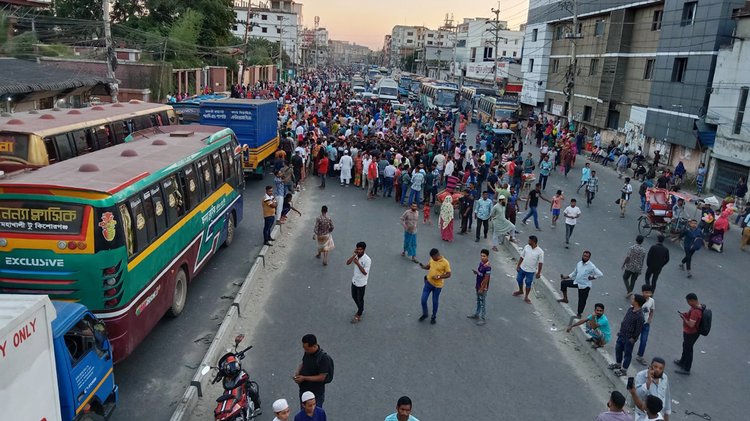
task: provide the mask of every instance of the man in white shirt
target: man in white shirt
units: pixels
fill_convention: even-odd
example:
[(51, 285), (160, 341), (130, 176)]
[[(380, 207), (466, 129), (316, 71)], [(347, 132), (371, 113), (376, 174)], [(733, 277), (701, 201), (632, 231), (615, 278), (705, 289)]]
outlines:
[(603, 276), (603, 273), (590, 260), (591, 256), (591, 252), (587, 250), (583, 252), (581, 260), (577, 264), (575, 270), (567, 276), (561, 275), (561, 291), (563, 295), (563, 299), (558, 299), (558, 302), (568, 303), (567, 288), (578, 288), (578, 293), (577, 318), (581, 318), (586, 305), (587, 300), (592, 284), (593, 280)]
[(578, 219), (581, 213), (580, 208), (575, 204), (577, 203), (576, 199), (570, 199), (570, 205), (564, 209), (563, 214), (565, 217), (566, 235), (565, 244), (565, 248), (569, 248), (569, 240), (577, 223), (577, 219)]
[(445, 169), (444, 176), (446, 179), (453, 174), (455, 168), (455, 164), (453, 160), (450, 158), (448, 158), (448, 162), (445, 165)]
[(641, 371), (635, 377), (634, 384), (634, 388), (630, 390), (631, 395), (636, 406), (635, 412), (636, 420), (661, 419), (659, 418), (648, 418), (646, 401), (649, 395), (659, 398), (663, 404), (663, 420), (669, 421), (671, 410), (671, 395), (669, 381), (667, 376), (664, 372), (665, 364), (665, 360), (659, 357), (654, 357), (649, 368)]
[(358, 242), (352, 256), (347, 260), (346, 264), (350, 266), (353, 262), (355, 266), (353, 273), (351, 291), (352, 297), (357, 307), (357, 312), (351, 321), (354, 324), (359, 322), (363, 313), (364, 307), (364, 300), (365, 290), (369, 276), (371, 264), (371, 259), (365, 252), (366, 246), (366, 242)]
[(522, 252), (516, 268), (517, 274), (518, 291), (513, 292), (513, 296), (521, 296), (524, 292), (524, 283), (526, 287), (524, 298), (525, 303), (531, 304), (531, 300), (529, 299), (529, 295), (534, 278), (538, 279), (541, 277), (541, 273), (544, 260), (544, 252), (538, 245), (538, 238), (532, 234), (528, 239), (528, 243), (524, 248)]

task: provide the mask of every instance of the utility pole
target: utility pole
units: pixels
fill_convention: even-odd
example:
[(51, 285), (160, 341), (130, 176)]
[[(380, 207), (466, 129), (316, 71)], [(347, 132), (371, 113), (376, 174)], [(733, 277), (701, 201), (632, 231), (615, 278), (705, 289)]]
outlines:
[(577, 39), (582, 37), (581, 33), (578, 30), (578, 15), (577, 0), (572, 0), (573, 16), (573, 27), (569, 37), (571, 41), (571, 56), (569, 68), (567, 74), (567, 85), (564, 91), (566, 95), (568, 103), (568, 111), (567, 116), (569, 127), (574, 121), (574, 97), (575, 79), (577, 71), (576, 42)]
[(106, 53), (107, 77), (115, 80), (110, 86), (111, 97), (113, 102), (118, 102), (118, 94), (119, 86), (115, 74), (115, 64), (116, 56), (112, 44), (112, 39), (110, 21), (110, 4), (109, 0), (102, 0), (103, 15), (104, 33)]
[(283, 19), (281, 25), (280, 23), (278, 27), (279, 31), (279, 49), (278, 53), (279, 53), (278, 61), (277, 82), (278, 85), (279, 83), (280, 85), (282, 76), (281, 76), (283, 64), (282, 66), (282, 39), (283, 27), (282, 29)]
[(320, 19), (319, 16), (315, 16), (314, 19), (314, 29), (313, 33), (314, 43), (314, 55), (315, 53), (314, 62), (314, 66), (317, 70), (318, 62), (318, 54), (319, 56), (318, 47), (318, 28)]
[(246, 14), (245, 29), (243, 43), (243, 57), (239, 67), (238, 81), (240, 85), (244, 85), (244, 78), (245, 64), (247, 60), (249, 33), (252, 23), (251, 24), (252, 17), (252, 2), (248, 0)]
[(494, 46), (494, 66), (493, 83), (493, 87), (496, 91), (498, 89), (498, 85), (497, 81), (498, 75), (498, 66), (499, 62), (498, 58), (498, 53), (501, 27), (499, 19), (500, 7), (500, 1), (498, 1), (498, 9), (492, 8), (491, 12), (496, 15), (494, 21), (490, 21), (486, 22), (493, 27), (488, 32), (494, 33), (495, 37)]

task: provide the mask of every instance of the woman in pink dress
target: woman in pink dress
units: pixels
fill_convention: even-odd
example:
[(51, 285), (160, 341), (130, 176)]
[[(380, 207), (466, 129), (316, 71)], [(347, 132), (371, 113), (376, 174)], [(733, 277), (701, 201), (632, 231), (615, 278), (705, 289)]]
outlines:
[(448, 194), (444, 199), (441, 206), (439, 221), (439, 225), (441, 232), (441, 236), (442, 240), (452, 242), (454, 238), (454, 210), (452, 196)]

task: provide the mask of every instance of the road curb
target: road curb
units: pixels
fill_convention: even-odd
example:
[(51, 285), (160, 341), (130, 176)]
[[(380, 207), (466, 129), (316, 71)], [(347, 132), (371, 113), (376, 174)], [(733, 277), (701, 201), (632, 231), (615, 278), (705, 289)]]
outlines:
[[(269, 246), (263, 246), (251, 267), (234, 299), (209, 347), (184, 394), (171, 416), (170, 421), (182, 421), (190, 415), (197, 404), (198, 399), (206, 388), (212, 376), (201, 374), (201, 370), (206, 366), (210, 366), (217, 361), (219, 354), (223, 352), (222, 345), (227, 342), (240, 316), (241, 310), (251, 298), (249, 290), (253, 283), (257, 273), (265, 266), (265, 256), (268, 251)], [(281, 225), (275, 225), (272, 231), (272, 236), (277, 238), (281, 231)]]
[[(557, 301), (558, 293), (555, 288), (556, 283), (543, 276), (540, 279), (535, 281), (533, 285), (533, 290), (535, 298), (543, 300), (553, 312), (555, 321), (559, 329), (563, 329), (570, 325), (576, 314), (569, 305)], [(592, 359), (601, 372), (604, 378), (608, 380), (614, 388), (623, 388), (626, 384), (626, 376), (620, 377), (615, 376), (612, 370), (607, 369), (608, 365), (615, 362), (611, 355), (605, 349), (615, 342), (611, 341), (605, 347), (597, 349), (592, 349), (586, 339), (588, 338), (582, 325), (572, 330), (573, 335), (577, 342), (579, 349)], [(516, 262), (520, 257), (521, 248), (514, 243), (507, 240), (502, 244)], [(613, 326), (613, 322), (610, 319), (610, 325)]]

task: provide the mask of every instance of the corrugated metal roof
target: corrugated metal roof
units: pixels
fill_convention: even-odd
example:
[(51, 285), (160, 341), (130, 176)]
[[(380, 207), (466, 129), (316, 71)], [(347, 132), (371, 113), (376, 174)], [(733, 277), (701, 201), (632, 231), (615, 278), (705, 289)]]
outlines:
[(23, 94), (41, 91), (56, 91), (112, 83), (116, 80), (101, 76), (97, 76), (61, 68), (51, 65), (40, 64), (33, 61), (29, 61), (13, 58), (0, 58), (0, 95), (15, 94)]

